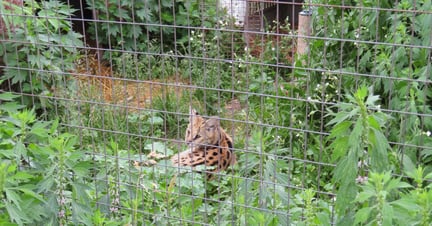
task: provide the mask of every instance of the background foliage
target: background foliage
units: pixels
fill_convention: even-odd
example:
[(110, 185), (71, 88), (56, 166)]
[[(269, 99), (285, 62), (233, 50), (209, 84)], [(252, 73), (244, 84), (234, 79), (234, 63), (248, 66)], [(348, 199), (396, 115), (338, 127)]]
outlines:
[[(431, 76), (431, 52), (432, 14), (420, 13), (432, 9), (432, 1), (345, 1), (345, 7), (338, 7), (339, 1), (312, 1), (335, 6), (313, 8), (313, 27), (316, 38), (311, 40), (308, 56), (296, 56), (291, 60), (294, 44), (289, 25), (275, 24), (245, 49), (242, 34), (223, 10), (202, 8), (200, 1), (152, 2), (116, 1), (91, 1), (90, 6), (98, 10), (101, 21), (93, 24), (90, 30), (112, 51), (108, 53), (115, 80), (156, 81), (170, 85), (174, 79), (191, 88), (180, 91), (162, 88), (141, 111), (128, 108), (127, 103), (108, 103), (101, 96), (98, 84), (84, 84), (65, 73), (75, 70), (77, 48), (81, 47), (80, 36), (72, 31), (68, 17), (72, 11), (64, 4), (51, 0), (38, 4), (28, 0), (24, 8), (13, 12), (20, 15), (12, 20), (7, 9), (1, 8), (4, 20), (15, 25), (9, 31), (10, 40), (1, 44), (1, 51), (6, 67), (1, 82), (15, 84), (14, 94), (2, 92), (0, 98), (0, 223), (12, 225), (41, 224), (61, 225), (191, 224), (195, 222), (224, 225), (428, 225), (432, 215), (432, 170), (430, 166), (432, 153), (431, 92), (428, 86)], [(206, 181), (201, 174), (191, 170), (173, 168), (166, 158), (187, 147), (177, 141), (183, 140), (190, 103), (204, 115), (220, 115), (223, 127), (234, 137), (238, 164), (212, 181)], [(226, 110), (232, 101), (239, 101), (241, 108), (235, 111)], [(136, 162), (154, 162), (150, 167), (137, 167)], [(287, 34), (273, 38), (281, 26)]]
[(98, 0), (96, 1), (86, 1), (90, 8), (98, 11), (98, 18), (99, 22), (92, 24), (90, 31), (93, 36), (99, 38), (100, 44), (106, 45), (109, 49), (128, 50), (132, 50), (138, 52), (151, 52), (153, 46), (151, 44), (158, 43), (156, 47), (163, 51), (175, 49), (180, 45), (188, 42), (189, 37), (193, 28), (198, 27), (214, 28), (223, 14), (216, 5), (216, 1), (210, 0), (206, 0), (206, 4), (213, 7), (204, 8), (200, 5), (200, 1), (192, 1), (182, 0), (173, 2), (168, 0), (158, 1), (154, 0), (144, 1), (135, 1), (131, 0), (123, 1), (119, 4), (117, 0), (103, 1)]
[[(26, 1), (24, 7), (18, 6), (6, 1), (2, 1), (0, 7), (3, 19), (9, 28), (7, 35), (9, 39), (0, 45), (0, 53), (6, 66), (4, 70), (4, 79), (8, 79), (14, 91), (28, 94), (22, 96), (23, 103), (38, 110), (44, 109), (46, 110), (54, 107), (51, 102), (49, 97), (55, 96), (55, 91), (61, 90), (58, 87), (68, 87), (72, 84), (64, 78), (67, 73), (74, 69), (74, 62), (78, 57), (76, 53), (79, 47), (83, 46), (80, 34), (73, 31), (71, 22), (67, 20), (73, 12), (68, 6), (58, 1), (44, 1), (40, 3), (31, 1)], [(66, 89), (61, 91), (66, 93)]]

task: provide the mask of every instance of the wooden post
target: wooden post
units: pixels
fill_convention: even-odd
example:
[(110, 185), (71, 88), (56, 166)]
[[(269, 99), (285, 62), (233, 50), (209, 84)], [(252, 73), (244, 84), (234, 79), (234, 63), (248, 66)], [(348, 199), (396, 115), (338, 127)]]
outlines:
[[(299, 13), (299, 19), (298, 34), (299, 36), (297, 40), (297, 54), (300, 55), (307, 54), (309, 49), (309, 42), (308, 38), (311, 34), (312, 30), (311, 25), (311, 20), (312, 12), (309, 10), (304, 10)], [(308, 37), (303, 37), (306, 36)]]

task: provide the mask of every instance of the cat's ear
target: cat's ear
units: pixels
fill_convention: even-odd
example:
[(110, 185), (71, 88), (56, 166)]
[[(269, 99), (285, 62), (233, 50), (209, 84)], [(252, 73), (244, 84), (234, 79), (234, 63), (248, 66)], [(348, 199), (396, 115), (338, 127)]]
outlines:
[(192, 117), (198, 115), (200, 114), (196, 111), (196, 110), (191, 107), (193, 106), (190, 106), (189, 109), (189, 121), (192, 121)]

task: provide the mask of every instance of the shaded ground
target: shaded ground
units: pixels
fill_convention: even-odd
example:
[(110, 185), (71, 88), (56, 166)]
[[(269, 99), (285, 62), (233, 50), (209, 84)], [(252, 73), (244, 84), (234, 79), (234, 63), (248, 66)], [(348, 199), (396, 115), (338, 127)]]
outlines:
[[(174, 76), (172, 78), (162, 79), (156, 79), (149, 81), (135, 81), (128, 79), (114, 78), (112, 69), (108, 65), (98, 62), (95, 54), (84, 58), (77, 62), (77, 77), (80, 82), (80, 93), (88, 98), (102, 99), (103, 101), (114, 104), (127, 104), (128, 108), (132, 111), (148, 106), (156, 96), (160, 96), (165, 92), (174, 92), (177, 97), (181, 97), (185, 91), (191, 91), (191, 87), (184, 87), (189, 84), (188, 81), (179, 79)], [(88, 87), (93, 85), (93, 91)]]

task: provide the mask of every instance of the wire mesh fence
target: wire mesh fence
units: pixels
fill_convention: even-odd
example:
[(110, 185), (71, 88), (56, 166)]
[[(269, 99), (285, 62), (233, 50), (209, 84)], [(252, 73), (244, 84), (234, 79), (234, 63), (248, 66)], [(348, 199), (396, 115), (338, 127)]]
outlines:
[(3, 1), (0, 7), (1, 55), (1, 128), (0, 179), (2, 221), (20, 224), (103, 225), (107, 224), (142, 225), (346, 225), (376, 223), (411, 225), (414, 221), (426, 226), (431, 219), (430, 190), (432, 151), (431, 77), (432, 73), (432, 4), (430, 0), (377, 1), (287, 0), (283, 1), (211, 0), (169, 0)]

